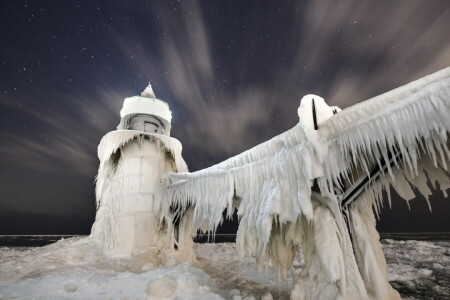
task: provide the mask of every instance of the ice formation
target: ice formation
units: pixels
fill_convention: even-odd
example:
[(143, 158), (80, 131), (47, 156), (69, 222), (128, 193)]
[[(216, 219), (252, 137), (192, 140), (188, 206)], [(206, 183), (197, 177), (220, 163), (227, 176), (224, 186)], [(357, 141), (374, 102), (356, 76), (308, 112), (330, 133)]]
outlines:
[[(0, 298), (72, 299), (93, 298), (161, 299), (166, 297), (189, 299), (211, 299), (257, 297), (271, 300), (278, 290), (271, 277), (262, 275), (249, 262), (251, 258), (240, 260), (235, 257), (235, 247), (242, 256), (255, 256), (259, 269), (267, 267), (272, 274), (274, 265), (281, 280), (294, 265), (295, 283), (291, 295), (293, 299), (397, 299), (400, 295), (389, 285), (389, 280), (408, 285), (429, 286), (442, 297), (448, 296), (446, 285), (434, 285), (432, 278), (448, 265), (449, 250), (426, 242), (400, 242), (386, 241), (385, 254), (392, 262), (387, 266), (375, 227), (375, 217), (382, 203), (383, 191), (389, 194), (390, 185), (407, 201), (414, 197), (414, 189), (427, 198), (437, 183), (444, 194), (450, 185), (447, 169), (450, 158), (448, 135), (450, 127), (450, 67), (417, 81), (344, 110), (328, 106), (321, 97), (313, 95), (304, 96), (298, 111), (300, 121), (294, 128), (254, 148), (207, 169), (189, 174), (181, 153), (181, 143), (170, 136), (171, 114), (167, 104), (156, 98), (150, 86), (141, 95), (125, 99), (118, 128), (103, 137), (98, 149), (100, 164), (96, 189), (98, 210), (91, 237), (66, 239), (45, 247), (24, 250), (0, 248)], [(197, 228), (213, 232), (222, 220), (222, 214), (225, 209), (230, 217), (236, 208), (240, 219), (237, 244), (194, 245), (199, 259), (195, 261), (192, 237)], [(434, 261), (433, 268), (423, 268), (422, 263), (411, 266), (411, 261)], [(403, 251), (406, 260), (401, 264), (397, 251), (401, 247), (420, 251)], [(290, 284), (283, 284), (283, 297), (289, 292)]]
[[(147, 257), (111, 257), (102, 253), (101, 249), (88, 237), (65, 239), (43, 247), (30, 248), (0, 247), (0, 299), (40, 299), (45, 300), (56, 299), (159, 299), (153, 295), (160, 293), (159, 289), (168, 276), (176, 281), (176, 287), (171, 283), (163, 293), (173, 293), (172, 299), (272, 299), (286, 299), (292, 288), (290, 280), (277, 284), (274, 269), (270, 266), (268, 272), (258, 272), (251, 256), (240, 260), (236, 252), (236, 243), (217, 243), (193, 244), (198, 263), (181, 263), (175, 266), (168, 264), (158, 266), (148, 262)], [(389, 279), (393, 285), (402, 289), (402, 294), (412, 299), (448, 299), (450, 295), (450, 242), (442, 241), (427, 242), (410, 240), (405, 241), (383, 240), (383, 250), (388, 262)], [(294, 274), (300, 272), (304, 264), (300, 254), (294, 258)]]
[(187, 262), (179, 263), (175, 266), (167, 264), (160, 265), (149, 263), (149, 256), (111, 257), (90, 237), (77, 237), (63, 240), (43, 247), (29, 248), (12, 248), (0, 247), (0, 299), (30, 299), (51, 300), (70, 299), (74, 300), (85, 299), (167, 299), (164, 295), (172, 295), (172, 299), (223, 299), (220, 294), (224, 292), (219, 290), (211, 277), (205, 272)]
[[(98, 154), (100, 161), (96, 189), (96, 196), (98, 209), (95, 222), (92, 228), (91, 238), (97, 242), (107, 254), (123, 256), (149, 254), (155, 264), (159, 264), (175, 255), (185, 260), (189, 261), (193, 259), (191, 228), (189, 224), (189, 216), (185, 215), (176, 228), (172, 217), (167, 207), (162, 205), (166, 186), (163, 179), (168, 172), (187, 172), (187, 167), (181, 155), (181, 142), (169, 136), (170, 130), (171, 113), (166, 103), (156, 98), (150, 85), (138, 96), (126, 98), (121, 113), (121, 120), (117, 130), (109, 133), (103, 137), (98, 148)], [(177, 232), (178, 227), (182, 229), (182, 233)], [(176, 244), (178, 251), (173, 252)]]
[(300, 121), (295, 127), (268, 141), (212, 167), (192, 173), (171, 174), (163, 210), (167, 212), (170, 206), (175, 207), (177, 215), (192, 214), (192, 227), (214, 232), (221, 222), (223, 210), (230, 218), (236, 208), (240, 221), (237, 236), (237, 248), (241, 255), (255, 255), (257, 264), (261, 268), (271, 263), (276, 267), (281, 279), (291, 267), (297, 248), (302, 247), (305, 265), (297, 279), (292, 294), (292, 299), (398, 299), (399, 295), (388, 283), (386, 264), (375, 226), (375, 215), (382, 204), (383, 190), (389, 194), (390, 185), (407, 201), (415, 196), (412, 187), (427, 198), (431, 193), (427, 180), (435, 187), (437, 181), (444, 194), (450, 186), (447, 165), (450, 159), (448, 136), (450, 129), (450, 67), (409, 84), (353, 106), (342, 111), (335, 107), (329, 107), (319, 96), (307, 95), (302, 99), (298, 112)]

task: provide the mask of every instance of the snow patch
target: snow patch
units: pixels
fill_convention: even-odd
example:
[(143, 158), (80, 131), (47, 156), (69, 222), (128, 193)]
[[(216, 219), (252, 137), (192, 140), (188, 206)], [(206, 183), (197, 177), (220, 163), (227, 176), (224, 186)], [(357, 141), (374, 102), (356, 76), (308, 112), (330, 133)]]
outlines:
[(153, 297), (149, 297), (149, 299), (156, 297), (157, 299), (162, 298), (167, 298), (171, 297), (175, 292), (177, 287), (177, 283), (173, 278), (166, 276), (164, 276), (153, 280), (149, 282), (146, 288), (146, 291), (148, 295)]

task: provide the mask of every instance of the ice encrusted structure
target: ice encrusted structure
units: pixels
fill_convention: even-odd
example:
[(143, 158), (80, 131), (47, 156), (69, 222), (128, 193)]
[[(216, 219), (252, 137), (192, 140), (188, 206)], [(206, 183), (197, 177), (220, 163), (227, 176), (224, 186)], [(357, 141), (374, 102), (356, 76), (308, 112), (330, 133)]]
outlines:
[[(118, 130), (110, 132), (103, 137), (98, 148), (98, 154), (100, 162), (96, 187), (97, 210), (96, 219), (92, 229), (91, 236), (102, 248), (106, 254), (117, 256), (147, 255), (155, 265), (161, 264), (171, 256), (176, 256), (180, 259), (190, 261), (194, 259), (194, 254), (192, 248), (192, 227), (189, 227), (189, 215), (185, 216), (178, 225), (184, 230), (176, 239), (173, 219), (167, 207), (161, 204), (165, 199), (166, 186), (163, 177), (169, 172), (186, 172), (188, 169), (181, 155), (182, 147), (179, 141), (169, 136), (170, 129), (171, 113), (166, 102), (156, 99), (150, 84), (140, 96), (136, 96), (125, 99)], [(178, 251), (174, 252), (175, 243), (178, 247)]]
[[(193, 212), (193, 227), (214, 232), (222, 220), (223, 210), (231, 217), (236, 207), (240, 221), (237, 236), (237, 247), (241, 255), (254, 255), (260, 268), (272, 263), (278, 270), (281, 279), (292, 266), (292, 261), (298, 247), (303, 247), (305, 266), (296, 280), (292, 299), (399, 299), (399, 294), (389, 285), (385, 261), (375, 226), (375, 215), (382, 204), (383, 191), (387, 192), (390, 204), (389, 191), (391, 185), (406, 202), (415, 196), (412, 187), (427, 198), (432, 193), (426, 181), (436, 188), (436, 182), (445, 194), (450, 185), (447, 169), (450, 157), (448, 136), (450, 128), (450, 67), (409, 84), (358, 104), (342, 111), (334, 107), (329, 107), (319, 96), (309, 95), (304, 97), (298, 110), (300, 121), (295, 127), (253, 148), (212, 167), (191, 173), (171, 174), (167, 200), (162, 205), (176, 207), (180, 216), (185, 211)], [(347, 206), (343, 204), (343, 196), (348, 188), (354, 186), (362, 176), (368, 179), (361, 194)], [(380, 171), (374, 175), (372, 171), (378, 167)]]

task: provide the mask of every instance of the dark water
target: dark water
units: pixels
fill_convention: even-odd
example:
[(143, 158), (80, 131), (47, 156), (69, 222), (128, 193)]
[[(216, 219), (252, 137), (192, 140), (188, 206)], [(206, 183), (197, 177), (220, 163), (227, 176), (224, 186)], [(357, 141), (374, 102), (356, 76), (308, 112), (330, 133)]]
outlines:
[(0, 235), (0, 246), (13, 247), (39, 247), (47, 245), (55, 242), (62, 239), (69, 238), (77, 236), (78, 235)]
[[(61, 239), (74, 237), (78, 235), (0, 235), (0, 246), (13, 247), (38, 247), (47, 245), (55, 242)], [(450, 241), (450, 233), (380, 233), (381, 239), (406, 240), (443, 241)], [(228, 242), (233, 243), (236, 239), (236, 234), (220, 234), (212, 235), (202, 234), (195, 237), (194, 241), (198, 243), (219, 243)]]
[(432, 241), (450, 241), (450, 232), (434, 232), (430, 233), (380, 233), (381, 240), (382, 239), (406, 240)]
[[(47, 245), (55, 242), (59, 240), (84, 235), (0, 235), (0, 247), (39, 247)], [(214, 236), (212, 235), (197, 235), (194, 239), (195, 242), (200, 243), (223, 243), (225, 242), (234, 243), (236, 239), (236, 235), (232, 234), (218, 234)]]

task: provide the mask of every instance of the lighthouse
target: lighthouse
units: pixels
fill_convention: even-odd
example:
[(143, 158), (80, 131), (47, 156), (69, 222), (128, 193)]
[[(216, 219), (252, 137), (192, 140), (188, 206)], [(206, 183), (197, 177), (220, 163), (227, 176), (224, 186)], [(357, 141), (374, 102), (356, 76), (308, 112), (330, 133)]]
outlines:
[(91, 232), (91, 236), (107, 254), (114, 256), (129, 256), (152, 253), (154, 257), (162, 254), (166, 256), (173, 252), (175, 248), (174, 230), (168, 207), (164, 205), (166, 185), (164, 178), (168, 172), (187, 172), (187, 167), (181, 155), (181, 144), (177, 139), (170, 137), (172, 114), (167, 103), (156, 98), (150, 83), (140, 95), (125, 98), (120, 114), (121, 118), (117, 130), (110, 132), (103, 137), (98, 148), (98, 154), (100, 162), (96, 185), (96, 196), (97, 208), (96, 219)]

